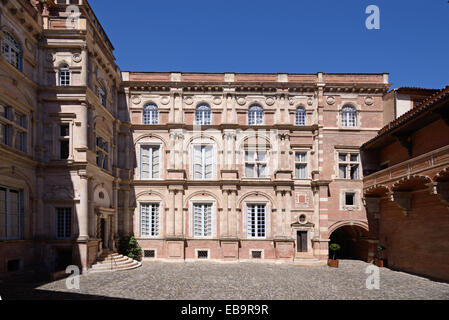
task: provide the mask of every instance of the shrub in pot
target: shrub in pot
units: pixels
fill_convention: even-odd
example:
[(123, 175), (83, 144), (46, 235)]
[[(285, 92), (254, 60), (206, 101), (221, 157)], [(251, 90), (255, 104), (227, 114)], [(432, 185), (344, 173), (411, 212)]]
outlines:
[(332, 259), (330, 259), (328, 260), (328, 264), (331, 268), (332, 267), (338, 268), (339, 266), (339, 261), (335, 259), (336, 253), (337, 251), (341, 250), (341, 246), (338, 244), (334, 243), (329, 246), (329, 250), (333, 253)]
[(386, 263), (385, 259), (383, 259), (382, 254), (386, 249), (386, 248), (382, 246), (378, 246), (377, 248), (377, 252), (375, 260), (375, 263), (377, 266), (382, 268), (383, 267), (387, 264)]
[(139, 261), (141, 261), (142, 257), (142, 250), (137, 241), (133, 236), (125, 238), (120, 239), (119, 244), (119, 253), (132, 259)]

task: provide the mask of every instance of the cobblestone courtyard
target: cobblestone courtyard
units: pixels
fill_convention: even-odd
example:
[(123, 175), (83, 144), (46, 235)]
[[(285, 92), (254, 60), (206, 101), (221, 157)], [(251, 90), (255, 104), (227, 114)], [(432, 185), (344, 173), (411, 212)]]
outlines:
[(247, 299), (252, 300), (275, 300), (279, 299), (292, 300), (333, 299), (342, 300), (351, 299), (417, 299), (422, 300), (449, 299), (449, 284), (436, 282), (423, 278), (387, 269), (381, 269), (380, 278), (380, 290), (366, 290), (366, 280), (368, 276), (365, 272), (368, 264), (358, 261), (342, 261), (339, 270), (326, 267), (305, 267), (283, 264), (255, 264), (249, 263), (229, 264), (207, 263), (178, 263), (144, 262), (142, 267), (136, 270), (111, 273), (102, 273), (83, 275), (80, 280), (80, 290), (66, 290), (65, 279), (54, 282), (36, 286), (30, 292), (24, 283), (7, 284), (0, 282), (0, 291), (3, 286), (7, 293), (0, 293), (6, 299), (33, 299), (134, 299), (145, 300), (149, 299), (160, 300), (208, 300), (212, 299), (229, 300)]

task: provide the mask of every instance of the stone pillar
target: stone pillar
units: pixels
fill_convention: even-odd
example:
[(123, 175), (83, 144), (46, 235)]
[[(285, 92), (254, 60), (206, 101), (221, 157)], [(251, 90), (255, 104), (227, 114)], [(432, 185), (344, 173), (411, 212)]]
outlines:
[(285, 203), (285, 208), (283, 226), (283, 236), (288, 237), (292, 236), (291, 235), (291, 221), (292, 223), (291, 211), (292, 193), (288, 190), (285, 194), (285, 200), (284, 205)]
[(127, 237), (131, 234), (131, 230), (130, 221), (131, 218), (129, 210), (130, 210), (129, 206), (130, 194), (130, 190), (128, 189), (122, 191), (123, 195), (123, 236)]
[(175, 190), (169, 190), (169, 198), (167, 202), (169, 210), (168, 209), (168, 214), (166, 220), (166, 229), (167, 227), (166, 233), (168, 237), (172, 237), (175, 236)]
[(230, 196), (231, 208), (229, 220), (229, 233), (231, 237), (238, 237), (238, 229), (237, 208), (237, 190), (233, 190), (231, 191), (230, 192)]
[(169, 169), (175, 169), (176, 167), (176, 156), (175, 152), (176, 142), (176, 134), (174, 133), (170, 133), (170, 157), (169, 166), (168, 164)]
[(222, 213), (220, 221), (220, 233), (221, 237), (227, 237), (230, 235), (229, 232), (229, 191), (224, 189), (223, 194), (223, 202), (224, 204)]
[(282, 226), (283, 206), (283, 196), (281, 191), (276, 191), (277, 202), (276, 207), (276, 224), (275, 237), (278, 238), (282, 235)]
[(180, 190), (176, 190), (175, 193), (175, 209), (176, 207), (175, 216), (175, 236), (179, 237), (183, 237), (184, 233), (183, 204), (183, 192)]
[(85, 103), (81, 103), (80, 113), (79, 113), (81, 121), (81, 125), (78, 130), (80, 131), (76, 134), (73, 135), (77, 137), (77, 139), (74, 139), (74, 147), (77, 148), (84, 148), (88, 149), (89, 147), (89, 106)]
[(77, 215), (79, 231), (79, 235), (78, 240), (81, 241), (87, 241), (89, 238), (89, 228), (88, 230), (89, 224), (89, 178), (85, 172), (79, 174), (79, 180), (80, 186), (79, 184), (80, 201), (79, 210), (77, 211)]
[(88, 59), (89, 55), (88, 56), (87, 46), (83, 45), (81, 49), (81, 58), (82, 64), (81, 77), (82, 81), (81, 85), (87, 86), (89, 85), (88, 80), (88, 76), (89, 72), (88, 67), (89, 67), (88, 63)]

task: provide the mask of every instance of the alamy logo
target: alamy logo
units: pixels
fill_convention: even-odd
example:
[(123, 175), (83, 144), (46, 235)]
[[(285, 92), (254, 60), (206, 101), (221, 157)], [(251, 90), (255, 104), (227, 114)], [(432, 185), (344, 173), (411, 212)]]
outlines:
[(365, 273), (369, 275), (366, 281), (366, 288), (369, 290), (380, 290), (380, 268), (374, 265), (369, 265), (371, 266), (368, 266), (365, 272)]
[(366, 18), (365, 24), (367, 29), (370, 30), (374, 30), (372, 29), (379, 30), (380, 28), (380, 10), (378, 6), (374, 5), (369, 5), (366, 9), (365, 13), (370, 15)]
[(69, 15), (66, 21), (66, 25), (67, 29), (79, 29), (79, 19), (81, 14), (79, 9), (78, 6), (74, 5), (71, 5), (66, 8), (66, 13), (70, 14)]
[(66, 288), (69, 290), (79, 290), (80, 288), (80, 270), (78, 266), (75, 266), (71, 265), (73, 266), (68, 266), (66, 269), (66, 274), (70, 274), (70, 275), (66, 280)]

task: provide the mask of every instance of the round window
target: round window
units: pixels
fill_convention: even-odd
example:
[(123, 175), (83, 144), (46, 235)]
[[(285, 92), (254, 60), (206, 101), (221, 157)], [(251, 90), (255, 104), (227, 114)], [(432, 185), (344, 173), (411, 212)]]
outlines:
[(306, 215), (302, 215), (299, 217), (299, 221), (301, 224), (305, 224), (307, 221), (307, 217)]

